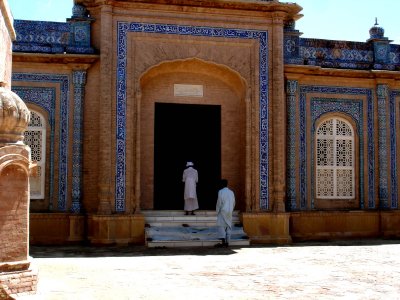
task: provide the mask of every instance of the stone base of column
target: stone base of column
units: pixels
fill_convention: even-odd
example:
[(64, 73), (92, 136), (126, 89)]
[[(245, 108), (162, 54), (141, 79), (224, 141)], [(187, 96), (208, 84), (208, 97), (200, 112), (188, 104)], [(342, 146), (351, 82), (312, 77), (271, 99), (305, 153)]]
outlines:
[(249, 236), (251, 244), (259, 244), (263, 243), (270, 244), (287, 244), (292, 242), (292, 239), (289, 233), (289, 225), (290, 213), (269, 213), (243, 213), (242, 216), (243, 227), (245, 232)]
[(37, 290), (37, 286), (38, 272), (37, 268), (33, 265), (31, 261), (22, 261), (20, 262), (10, 262), (0, 263), (0, 299), (16, 299), (21, 296), (35, 294)]
[(111, 206), (109, 202), (104, 200), (100, 200), (99, 206), (98, 209), (98, 214), (101, 215), (111, 215), (112, 211), (111, 210)]
[(124, 245), (129, 244), (137, 244), (144, 245), (144, 236), (145, 220), (143, 215), (139, 214), (132, 214), (128, 215), (90, 215), (88, 218), (88, 230), (89, 234), (88, 238), (90, 243), (93, 244), (107, 245), (114, 244)]
[(70, 215), (69, 218), (69, 225), (70, 227), (68, 241), (71, 242), (80, 242), (84, 240), (85, 238), (84, 234), (85, 232), (84, 227), (85, 229), (85, 216), (79, 215)]

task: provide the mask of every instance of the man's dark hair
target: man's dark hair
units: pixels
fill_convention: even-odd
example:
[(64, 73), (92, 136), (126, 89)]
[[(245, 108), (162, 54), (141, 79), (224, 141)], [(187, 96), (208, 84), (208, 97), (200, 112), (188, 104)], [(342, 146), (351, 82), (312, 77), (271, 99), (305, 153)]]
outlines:
[(221, 179), (220, 184), (221, 188), (224, 188), (228, 186), (228, 180), (224, 179)]

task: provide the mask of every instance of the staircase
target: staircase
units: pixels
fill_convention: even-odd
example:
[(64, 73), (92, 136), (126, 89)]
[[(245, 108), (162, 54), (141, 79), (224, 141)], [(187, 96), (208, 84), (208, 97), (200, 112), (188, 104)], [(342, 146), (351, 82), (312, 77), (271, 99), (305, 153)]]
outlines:
[[(146, 226), (145, 233), (146, 245), (149, 247), (209, 247), (221, 242), (217, 237), (216, 215), (216, 211), (195, 211), (196, 215), (184, 215), (184, 211), (165, 211), (145, 210), (141, 212), (145, 217)], [(241, 226), (238, 211), (235, 211), (233, 215), (233, 225), (230, 246), (247, 246), (250, 244), (249, 239)]]

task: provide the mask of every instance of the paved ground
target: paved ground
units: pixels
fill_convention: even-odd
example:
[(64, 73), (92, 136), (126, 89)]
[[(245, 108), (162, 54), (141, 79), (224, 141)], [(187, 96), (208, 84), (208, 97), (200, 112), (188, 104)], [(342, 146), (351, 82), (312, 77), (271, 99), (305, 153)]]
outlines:
[(374, 240), (370, 241), (336, 242), (332, 243), (304, 243), (278, 247), (266, 246), (254, 246), (242, 248), (220, 249), (215, 248), (185, 249), (148, 249), (144, 247), (108, 247), (104, 248), (82, 247), (31, 247), (31, 253), (39, 270), (39, 281), (37, 296), (20, 297), (20, 299), (154, 299), (183, 299), (187, 300), (206, 299), (347, 299), (400, 299), (400, 241), (388, 241)]

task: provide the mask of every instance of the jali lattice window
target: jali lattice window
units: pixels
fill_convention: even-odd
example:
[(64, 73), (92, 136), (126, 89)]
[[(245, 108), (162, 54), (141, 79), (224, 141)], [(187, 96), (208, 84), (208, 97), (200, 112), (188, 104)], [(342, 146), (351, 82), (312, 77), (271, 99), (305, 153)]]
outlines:
[(332, 118), (321, 123), (316, 130), (316, 197), (322, 199), (355, 199), (355, 183), (354, 150), (354, 133), (353, 128), (348, 122), (343, 119), (337, 118)]
[(38, 171), (36, 175), (30, 177), (30, 193), (31, 199), (43, 199), (45, 192), (45, 171), (46, 137), (46, 123), (44, 117), (40, 114), (31, 110), (30, 115), (30, 123), (28, 124), (28, 128), (24, 135), (25, 137), (24, 141), (31, 149), (31, 157), (32, 161), (36, 163), (38, 167)]

